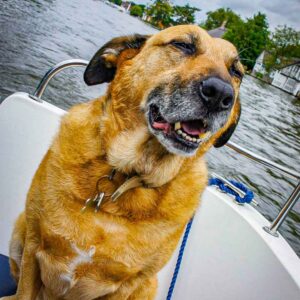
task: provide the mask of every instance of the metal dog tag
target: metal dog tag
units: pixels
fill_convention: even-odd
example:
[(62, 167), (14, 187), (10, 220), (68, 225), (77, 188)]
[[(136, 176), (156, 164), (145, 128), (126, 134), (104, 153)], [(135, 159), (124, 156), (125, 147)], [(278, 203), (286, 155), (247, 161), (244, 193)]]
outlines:
[(96, 200), (93, 200), (97, 203), (96, 205), (95, 212), (98, 212), (99, 209), (103, 199), (104, 199), (105, 195), (105, 194), (106, 193), (102, 192), (96, 196), (98, 197), (94, 199)]
[(95, 196), (96, 197), (90, 198), (89, 197), (86, 201), (84, 206), (81, 210), (81, 212), (84, 212), (85, 211), (87, 207), (92, 207), (96, 204), (95, 203), (99, 196), (98, 192)]

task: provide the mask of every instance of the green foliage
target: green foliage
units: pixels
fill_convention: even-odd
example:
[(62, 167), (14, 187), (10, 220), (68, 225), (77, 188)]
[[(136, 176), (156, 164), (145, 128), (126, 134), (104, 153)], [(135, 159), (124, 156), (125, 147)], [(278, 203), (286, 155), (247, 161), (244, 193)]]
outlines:
[(300, 45), (300, 32), (293, 29), (293, 28), (289, 27), (286, 25), (282, 26), (280, 26), (276, 27), (275, 31), (271, 36), (271, 45), (275, 48), (280, 50), (282, 54), (287, 50), (292, 48), (295, 47), (299, 47)]
[(117, 5), (121, 6), (122, 2), (122, 0), (108, 0), (111, 2)]
[(140, 6), (143, 12), (144, 13), (146, 6), (145, 4), (138, 4), (136, 5)]
[(262, 73), (258, 72), (256, 72), (255, 75), (257, 78), (262, 79), (264, 75)]
[(267, 48), (269, 54), (265, 62), (266, 69), (269, 71), (272, 69), (276, 69), (291, 62), (292, 59), (296, 58), (300, 58), (300, 32), (295, 30), (292, 28), (285, 25), (283, 26), (278, 26), (272, 34), (269, 42)]
[(150, 6), (147, 11), (147, 16), (151, 16), (151, 20), (152, 24), (161, 28), (165, 28), (173, 25), (186, 24), (195, 23), (195, 15), (194, 17), (195, 12), (201, 10), (194, 7), (189, 6), (188, 4), (184, 6), (173, 6), (171, 1), (167, 0), (155, 0)]
[(166, 27), (170, 26), (173, 9), (171, 5), (168, 0), (156, 0), (149, 8), (147, 11), (147, 15), (152, 17), (152, 23), (157, 26), (162, 27)]
[(226, 32), (223, 38), (233, 43), (237, 48), (240, 54), (239, 55), (242, 62), (248, 69), (252, 69), (255, 63), (256, 59), (259, 55), (265, 48), (269, 41), (268, 35), (269, 37), (268, 24), (266, 15), (259, 12), (259, 13), (250, 18), (249, 17), (246, 21), (240, 20)]
[(276, 28), (274, 33), (271, 34), (271, 38), (269, 38), (268, 24), (266, 16), (259, 12), (251, 18), (249, 18), (245, 21), (238, 15), (228, 8), (221, 8), (207, 13), (207, 19), (199, 26), (201, 26), (208, 30), (214, 29), (220, 27), (223, 22), (227, 20), (226, 27), (227, 30), (223, 37), (225, 39), (233, 43), (237, 48), (240, 53), (240, 57), (243, 63), (248, 69), (252, 69), (257, 58), (263, 50), (268, 50), (264, 62), (267, 72), (286, 64), (293, 58), (300, 58), (300, 32), (286, 26), (280, 26)]
[(194, 7), (190, 7), (188, 3), (187, 5), (183, 6), (174, 6), (173, 11), (172, 22), (174, 25), (183, 24), (193, 24), (195, 21), (195, 15), (194, 15), (196, 11), (200, 11), (200, 9)]
[(143, 13), (143, 11), (142, 7), (139, 6), (139, 5), (135, 5), (131, 7), (130, 11), (130, 15), (140, 17), (142, 17)]
[(221, 26), (223, 22), (226, 22), (226, 28), (231, 28), (235, 26), (235, 24), (241, 21), (241, 17), (234, 12), (229, 8), (221, 8), (214, 11), (210, 11), (206, 13), (207, 17), (206, 21), (199, 25), (207, 30), (209, 30), (217, 28)]

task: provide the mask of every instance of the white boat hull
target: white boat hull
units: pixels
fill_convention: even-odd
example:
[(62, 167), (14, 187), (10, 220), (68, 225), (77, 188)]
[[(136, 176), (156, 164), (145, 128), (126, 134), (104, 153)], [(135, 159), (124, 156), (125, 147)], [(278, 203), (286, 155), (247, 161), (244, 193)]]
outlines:
[[(181, 268), (174, 291), (172, 300), (196, 300), (201, 299), (210, 300), (240, 300), (280, 300), (284, 299), (295, 300), (300, 299), (300, 260), (281, 235), (277, 238), (266, 233), (262, 228), (270, 223), (250, 205), (240, 206), (234, 203), (230, 197), (217, 191), (214, 187), (208, 187), (202, 197), (202, 203), (195, 217), (184, 255)], [(0, 171), (1, 179), (0, 183), (1, 199), (0, 222), (0, 253), (8, 256), (8, 245), (14, 222), (19, 213), (23, 211), (27, 192), (34, 174), (42, 158), (46, 152), (57, 129), (64, 111), (46, 102), (39, 103), (33, 100), (26, 93), (16, 93), (6, 99), (0, 106)], [(159, 274), (159, 287), (156, 300), (165, 299), (168, 291), (178, 253), (178, 248), (170, 261)]]

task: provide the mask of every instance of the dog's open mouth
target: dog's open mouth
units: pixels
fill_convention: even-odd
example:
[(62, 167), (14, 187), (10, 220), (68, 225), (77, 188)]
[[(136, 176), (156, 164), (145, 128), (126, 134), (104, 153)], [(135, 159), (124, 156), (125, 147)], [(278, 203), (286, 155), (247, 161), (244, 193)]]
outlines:
[(164, 134), (164, 136), (168, 138), (173, 140), (178, 143), (178, 142), (187, 148), (194, 149), (198, 148), (199, 144), (206, 138), (209, 133), (208, 130), (208, 126), (206, 120), (202, 119), (185, 121), (185, 120), (178, 121), (174, 123), (168, 123), (163, 117), (160, 112), (158, 107), (154, 104), (151, 104), (149, 112), (149, 121), (151, 126), (154, 131), (158, 131)]

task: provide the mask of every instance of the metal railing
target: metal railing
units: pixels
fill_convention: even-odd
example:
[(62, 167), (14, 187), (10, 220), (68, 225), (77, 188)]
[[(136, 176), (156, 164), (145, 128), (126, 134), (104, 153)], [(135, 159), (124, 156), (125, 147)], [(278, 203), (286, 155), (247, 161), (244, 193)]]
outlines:
[[(289, 212), (300, 197), (300, 173), (294, 171), (290, 169), (280, 165), (270, 160), (256, 154), (232, 142), (228, 142), (226, 146), (251, 160), (268, 167), (281, 173), (289, 177), (289, 178), (299, 180), (297, 185), (288, 199), (278, 214), (269, 227), (266, 226), (262, 228), (270, 234), (274, 236), (278, 237), (278, 230), (286, 218)], [(45, 74), (31, 98), (37, 101), (42, 102), (41, 98), (47, 86), (50, 81), (56, 74), (65, 69), (71, 67), (84, 66), (88, 66), (88, 61), (79, 59), (71, 59), (59, 63), (53, 67)]]
[(73, 59), (69, 60), (66, 60), (59, 63), (54, 66), (48, 70), (48, 71), (43, 77), (33, 95), (31, 95), (31, 98), (39, 102), (42, 102), (41, 98), (47, 86), (52, 78), (57, 74), (63, 70), (72, 67), (84, 66), (84, 67), (88, 65), (89, 62), (85, 60), (77, 59)]
[(282, 224), (286, 218), (288, 213), (293, 207), (299, 198), (300, 196), (300, 174), (290, 169), (280, 165), (254, 153), (232, 142), (227, 142), (226, 146), (237, 152), (242, 155), (251, 160), (266, 166), (279, 172), (284, 175), (288, 176), (289, 178), (299, 180), (297, 185), (288, 199), (278, 214), (272, 222), (268, 228), (268, 226), (262, 227), (265, 231), (274, 236), (279, 237), (277, 232), (279, 228)]

